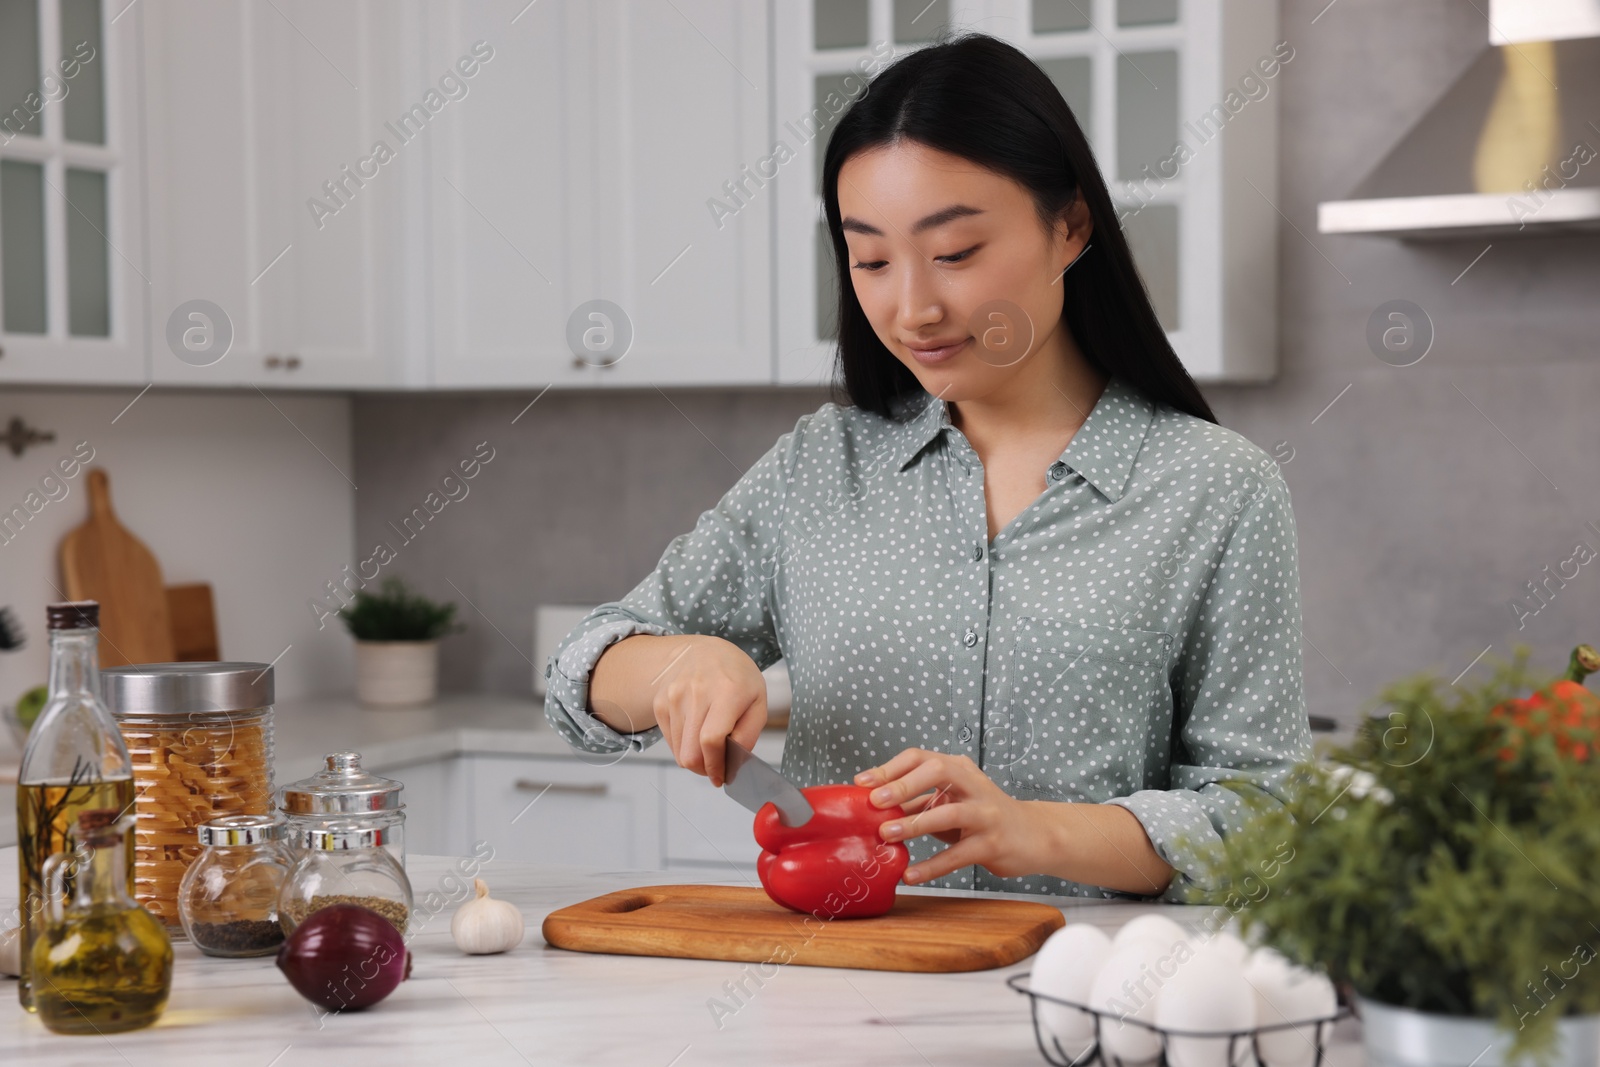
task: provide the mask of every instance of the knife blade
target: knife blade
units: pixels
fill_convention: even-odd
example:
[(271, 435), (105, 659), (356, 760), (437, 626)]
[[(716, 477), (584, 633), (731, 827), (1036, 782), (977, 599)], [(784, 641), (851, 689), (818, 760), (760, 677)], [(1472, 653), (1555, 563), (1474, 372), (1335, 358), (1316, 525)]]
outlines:
[(774, 768), (730, 737), (726, 741), (725, 751), (724, 792), (752, 812), (759, 812), (769, 801), (777, 806), (782, 824), (792, 827), (803, 825), (815, 812), (799, 789)]

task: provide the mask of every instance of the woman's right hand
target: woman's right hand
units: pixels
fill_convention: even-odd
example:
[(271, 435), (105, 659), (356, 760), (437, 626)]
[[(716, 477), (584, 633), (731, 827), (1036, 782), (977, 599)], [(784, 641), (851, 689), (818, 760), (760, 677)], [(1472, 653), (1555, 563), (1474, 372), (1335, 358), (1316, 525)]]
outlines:
[(654, 685), (653, 710), (665, 740), (680, 766), (708, 777), (714, 786), (722, 786), (725, 769), (726, 739), (731, 736), (746, 748), (753, 748), (768, 718), (765, 678), (747, 653), (727, 640), (714, 636), (684, 635), (682, 648), (676, 650)]

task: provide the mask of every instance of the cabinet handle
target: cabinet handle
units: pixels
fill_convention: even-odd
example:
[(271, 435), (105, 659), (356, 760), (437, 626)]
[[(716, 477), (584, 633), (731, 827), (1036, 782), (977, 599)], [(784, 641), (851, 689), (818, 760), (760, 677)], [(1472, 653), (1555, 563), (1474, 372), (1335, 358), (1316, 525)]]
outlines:
[(300, 356), (291, 354), (285, 358), (284, 364), (287, 370), (297, 370), (301, 364)]
[(273, 369), (278, 367), (282, 361), (278, 355), (267, 355), (264, 360), (266, 368)]
[(517, 791), (543, 793), (547, 792), (574, 795), (603, 796), (608, 795), (609, 787), (607, 783), (580, 784), (551, 782), (527, 779), (517, 779), (514, 783), (514, 787)]

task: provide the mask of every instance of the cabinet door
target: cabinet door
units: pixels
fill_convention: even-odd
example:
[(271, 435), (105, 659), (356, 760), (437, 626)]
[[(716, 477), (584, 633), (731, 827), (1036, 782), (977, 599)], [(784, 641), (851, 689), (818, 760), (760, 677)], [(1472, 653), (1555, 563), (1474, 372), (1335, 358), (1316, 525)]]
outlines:
[(662, 866), (660, 764), (624, 761), (613, 765), (590, 765), (579, 758), (491, 757), (469, 757), (472, 822), (471, 840), (490, 842), (498, 857), (509, 861), (584, 866), (605, 869), (658, 869)]
[(665, 830), (664, 850), (667, 866), (731, 869), (743, 873), (753, 873), (761, 851), (753, 836), (754, 816), (702, 777), (676, 767), (667, 767), (664, 773), (663, 797)]
[(435, 297), (434, 382), (444, 386), (724, 384), (771, 382), (769, 231), (777, 163), (768, 158), (767, 5), (729, 0), (544, 0), (508, 20), (505, 10), (462, 1), (430, 6), (431, 67), (443, 68), (481, 39), (495, 49), (453, 121), (437, 131), (432, 188)]
[(148, 376), (144, 292), (148, 270), (142, 216), (144, 186), (139, 111), (139, 12), (123, 18), (99, 0), (17, 0), (0, 6), (0, 96), (7, 111), (0, 115), (0, 380), (91, 384), (143, 382)]
[(473, 71), (462, 79), (467, 95), (449, 106), (429, 134), (431, 163), (426, 195), (432, 225), (433, 331), (431, 381), (444, 386), (515, 386), (556, 381), (570, 375), (564, 325), (576, 291), (570, 273), (574, 242), (587, 238), (573, 203), (572, 179), (589, 168), (575, 149), (588, 122), (587, 65), (570, 57), (568, 27), (578, 4), (564, 0), (543, 0), (520, 11), (470, 0), (450, 0), (427, 5), (427, 71)]
[(381, 7), (373, 0), (246, 2), (242, 0), (151, 0), (145, 7), (151, 190), (153, 371), (157, 381), (191, 385), (248, 383), (284, 387), (376, 386), (403, 377), (406, 356), (404, 307), (405, 194), (422, 161), (383, 124), (391, 111), (398, 116), (419, 88), (405, 76), (403, 42), (421, 31), (413, 4)]

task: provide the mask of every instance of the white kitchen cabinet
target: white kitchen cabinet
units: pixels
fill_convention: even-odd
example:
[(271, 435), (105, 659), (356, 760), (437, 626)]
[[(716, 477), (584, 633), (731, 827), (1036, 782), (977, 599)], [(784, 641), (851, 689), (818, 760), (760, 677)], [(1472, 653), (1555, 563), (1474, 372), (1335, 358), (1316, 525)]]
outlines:
[(541, 862), (595, 866), (610, 869), (654, 869), (661, 866), (661, 764), (624, 760), (614, 765), (591, 765), (578, 757), (560, 758), (468, 756), (462, 758), (470, 792), (468, 843), (486, 841), (494, 847), (497, 858), (518, 862)]
[(671, 868), (699, 867), (743, 870), (752, 873), (761, 850), (753, 838), (754, 816), (702, 777), (669, 765), (664, 772), (662, 804), (664, 823), (664, 866)]
[[(548, 0), (521, 10), (457, 0), (429, 6), (429, 69), (442, 69), (479, 39), (495, 50), (470, 92), (436, 132), (430, 190), (434, 308), (432, 385), (448, 387), (715, 385), (770, 382), (771, 190), (746, 176), (768, 152), (767, 5), (729, 0)], [(606, 300), (621, 312), (586, 307), (593, 300)], [(741, 182), (750, 195), (733, 197), (728, 191)]]
[(795, 0), (775, 7), (774, 96), (779, 131), (799, 153), (778, 181), (778, 381), (817, 384), (831, 376), (837, 278), (821, 208), (820, 159), (837, 110), (828, 100), (848, 101), (862, 69), (877, 70), (879, 52), (890, 42), (896, 55), (919, 47), (933, 31), (946, 26), (981, 30), (1009, 41), (1036, 60), (1057, 85), (1083, 126), (1116, 202), (1124, 230), (1170, 342), (1192, 375), (1200, 381), (1258, 381), (1276, 374), (1277, 77), (1294, 52), (1281, 40), (1275, 0), (933, 0)]
[(420, 371), (420, 319), (405, 262), (423, 255), (406, 197), (425, 169), (420, 146), (405, 143), (385, 124), (400, 118), (427, 88), (412, 76), (421, 19), (414, 4), (356, 0), (322, 3), (312, 0), (149, 0), (142, 4), (149, 174), (151, 345), (153, 378), (162, 384), (329, 388), (395, 384)]
[(0, 382), (137, 383), (147, 378), (144, 180), (139, 111), (138, 13), (117, 18), (123, 7), (94, 0), (15, 0), (0, 7), (0, 98), (6, 111), (0, 115)]

